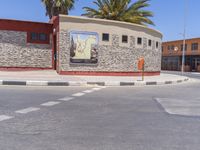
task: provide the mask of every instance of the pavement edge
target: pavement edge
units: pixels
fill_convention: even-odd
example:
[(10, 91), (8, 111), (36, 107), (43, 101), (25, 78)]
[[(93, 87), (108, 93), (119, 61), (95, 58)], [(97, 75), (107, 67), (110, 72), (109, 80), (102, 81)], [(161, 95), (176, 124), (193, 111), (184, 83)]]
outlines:
[(99, 82), (94, 82), (76, 81), (40, 81), (24, 81), (6, 80), (0, 80), (0, 85), (9, 85), (26, 86), (143, 86), (160, 85), (165, 85), (176, 84), (186, 82), (190, 80), (188, 77), (184, 77), (186, 78), (174, 80), (158, 81), (134, 81), (128, 82), (122, 81), (124, 82), (117, 81)]

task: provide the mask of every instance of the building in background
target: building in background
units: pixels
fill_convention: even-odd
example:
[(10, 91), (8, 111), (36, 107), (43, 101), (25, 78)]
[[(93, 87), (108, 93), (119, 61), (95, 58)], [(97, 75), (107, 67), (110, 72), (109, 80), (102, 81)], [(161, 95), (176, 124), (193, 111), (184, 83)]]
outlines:
[(126, 76), (139, 75), (141, 74), (138, 68), (138, 60), (142, 57), (145, 61), (145, 75), (159, 75), (161, 70), (161, 47), (162, 33), (144, 26), (130, 23), (109, 20), (59, 15), (61, 16), (55, 17), (48, 23), (42, 23), (10, 20), (0, 19), (0, 69), (14, 70), (23, 69), (55, 69), (59, 74), (70, 75), (122, 75)]
[[(162, 47), (162, 70), (170, 70), (179, 71), (181, 70), (182, 60), (183, 44), (183, 40), (179, 40), (175, 41), (163, 42)], [(185, 51), (185, 58), (184, 71), (195, 71), (200, 72), (200, 38), (194, 38), (192, 39), (188, 39), (186, 40)]]

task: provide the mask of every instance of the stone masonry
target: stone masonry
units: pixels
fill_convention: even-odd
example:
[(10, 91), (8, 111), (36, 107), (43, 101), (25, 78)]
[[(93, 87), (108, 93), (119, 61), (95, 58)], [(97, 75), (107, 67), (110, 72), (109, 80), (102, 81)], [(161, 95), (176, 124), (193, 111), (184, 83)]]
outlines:
[(8, 31), (4, 30), (0, 30), (0, 67), (24, 67), (43, 68), (52, 68), (52, 49), (50, 44), (34, 44), (28, 43), (26, 42), (27, 38), (27, 33), (25, 32)]
[(161, 48), (160, 43), (158, 49), (155, 48), (155, 41), (152, 41), (152, 47), (150, 48), (147, 47), (147, 39), (143, 37), (143, 44), (141, 48), (137, 48), (135, 47), (136, 37), (132, 36), (130, 36), (130, 45), (126, 47), (119, 46), (119, 36), (115, 34), (111, 35), (112, 39), (112, 45), (98, 45), (98, 64), (94, 65), (86, 64), (70, 64), (70, 36), (69, 32), (65, 30), (61, 30), (59, 36), (59, 48), (60, 52), (59, 54), (60, 60), (59, 64), (60, 68), (59, 67), (60, 71), (98, 71), (119, 72), (137, 72), (137, 64), (139, 57), (143, 56), (145, 60), (145, 71), (148, 72), (156, 72), (161, 70)]

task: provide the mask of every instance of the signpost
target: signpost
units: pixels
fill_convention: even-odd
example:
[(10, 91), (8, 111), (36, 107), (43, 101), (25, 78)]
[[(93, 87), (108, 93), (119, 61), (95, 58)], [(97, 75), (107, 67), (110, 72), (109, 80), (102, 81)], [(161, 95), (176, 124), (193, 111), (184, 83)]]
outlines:
[(138, 60), (138, 70), (142, 72), (142, 81), (144, 81), (144, 66), (145, 62), (143, 57), (140, 57)]

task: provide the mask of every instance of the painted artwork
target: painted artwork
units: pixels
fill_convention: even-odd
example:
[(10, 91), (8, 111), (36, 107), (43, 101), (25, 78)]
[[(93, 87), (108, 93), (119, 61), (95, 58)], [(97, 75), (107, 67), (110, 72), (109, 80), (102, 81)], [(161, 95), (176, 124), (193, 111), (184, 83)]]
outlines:
[(70, 32), (70, 62), (73, 63), (83, 63), (96, 64), (98, 61), (98, 53), (97, 49), (98, 41), (98, 35), (97, 33), (89, 32), (83, 32), (74, 31)]

